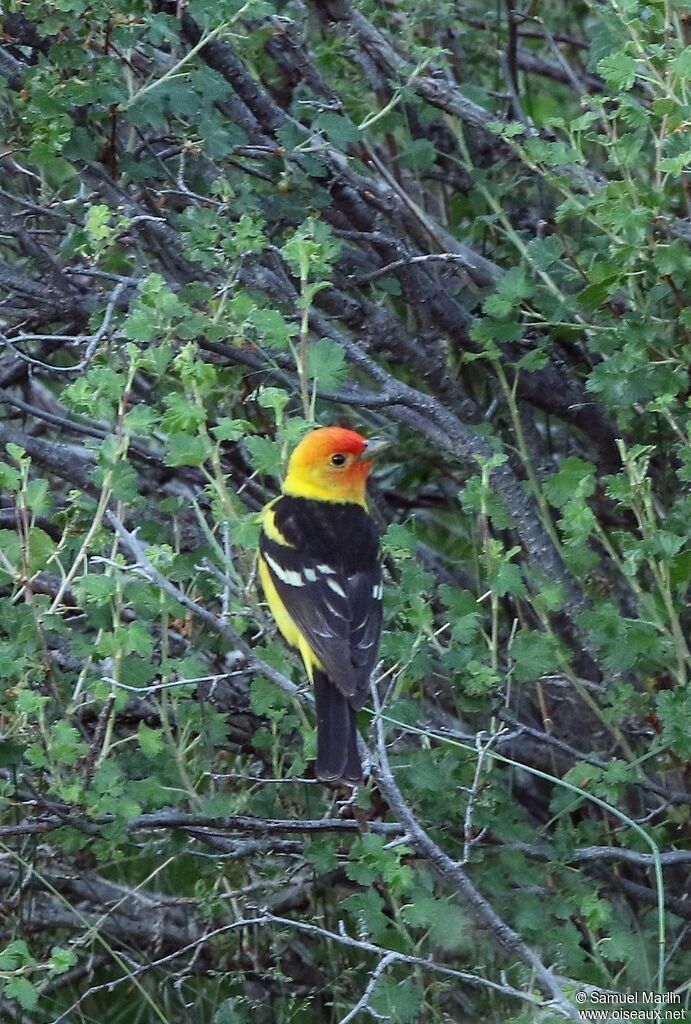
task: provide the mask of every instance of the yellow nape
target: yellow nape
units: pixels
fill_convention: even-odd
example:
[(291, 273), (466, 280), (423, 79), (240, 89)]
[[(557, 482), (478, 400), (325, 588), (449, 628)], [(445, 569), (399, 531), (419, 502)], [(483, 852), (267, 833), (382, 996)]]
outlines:
[(305, 478), (297, 479), (288, 475), (283, 485), (282, 494), (289, 496), (334, 503), (354, 503), (366, 508), (365, 481), (355, 488), (351, 480), (337, 481), (330, 480), (325, 484)]

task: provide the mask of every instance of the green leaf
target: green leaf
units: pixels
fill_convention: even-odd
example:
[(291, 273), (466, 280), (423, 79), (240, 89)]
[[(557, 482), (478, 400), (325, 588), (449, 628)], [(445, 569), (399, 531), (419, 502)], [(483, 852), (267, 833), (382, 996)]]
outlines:
[(387, 528), (382, 539), (382, 544), (385, 550), (396, 560), (412, 556), (415, 552), (417, 545), (417, 538), (410, 527), (403, 524), (395, 523), (391, 523)]
[(24, 489), (24, 497), (27, 507), (37, 515), (42, 515), (48, 512), (52, 505), (52, 500), (50, 494), (50, 485), (48, 480), (41, 478), (28, 481)]
[(375, 937), (388, 929), (390, 921), (384, 913), (384, 901), (374, 888), (368, 888), (362, 891), (347, 897), (341, 901), (340, 905), (352, 919), (356, 933), (365, 934)]
[(635, 768), (626, 762), (615, 758), (604, 769), (601, 783), (598, 788), (599, 792), (605, 800), (616, 804), (624, 795), (627, 787), (635, 780)]
[(525, 134), (526, 128), (522, 122), (515, 121), (507, 123), (502, 121), (490, 120), (487, 126), (489, 130), (501, 135), (504, 139), (510, 139), (518, 137)]
[(36, 987), (25, 977), (20, 976), (12, 978), (5, 983), (4, 988), (4, 997), (11, 1000), (16, 1000), (22, 1008), (28, 1011), (33, 1010), (36, 1006), (38, 1002), (38, 993)]
[(29, 530), (29, 568), (30, 572), (36, 572), (45, 568), (51, 556), (56, 551), (56, 544), (48, 534), (39, 527), (35, 526)]
[(252, 426), (247, 420), (224, 417), (218, 420), (216, 426), (212, 427), (211, 431), (218, 441), (235, 441), (239, 440), (252, 430)]
[(113, 234), (113, 230), (109, 225), (111, 215), (111, 211), (109, 207), (103, 204), (97, 204), (89, 208), (85, 221), (85, 228), (87, 233), (94, 242), (109, 241)]
[(132, 341), (149, 342), (157, 335), (159, 325), (155, 310), (151, 309), (138, 308), (135, 306), (122, 325), (122, 330), (124, 337)]
[(49, 972), (50, 976), (57, 976), (65, 973), (77, 963), (77, 955), (73, 950), (60, 947), (54, 946), (51, 951), (49, 962), (50, 966)]
[(590, 463), (578, 457), (567, 457), (560, 463), (558, 471), (543, 482), (543, 488), (548, 499), (555, 506), (561, 508), (576, 497), (590, 497), (595, 491), (594, 475), (595, 467)]
[(269, 386), (262, 386), (255, 394), (256, 400), (260, 407), (273, 410), (277, 422), (281, 422), (283, 411), (290, 400), (290, 396), (286, 390), (280, 388)]
[(131, 433), (145, 435), (150, 434), (159, 421), (159, 417), (156, 411), (143, 404), (138, 404), (129, 410), (123, 418), (123, 423)]
[(261, 525), (255, 512), (235, 518), (232, 523), (232, 535), (233, 543), (243, 548), (254, 552), (258, 545), (261, 529)]
[(261, 436), (250, 436), (245, 438), (244, 444), (248, 452), (253, 467), (258, 473), (273, 476), (279, 476), (281, 467), (281, 447), (278, 442)]
[[(500, 497), (491, 485), (483, 480), (482, 475), (479, 474), (470, 478), (459, 494), (461, 504), (465, 512), (476, 514), (483, 512), (487, 514), (496, 529), (509, 529), (512, 524)], [(506, 456), (497, 453), (497, 459), (505, 460)]]
[(333, 390), (342, 382), (346, 371), (344, 350), (342, 345), (330, 339), (323, 338), (311, 343), (307, 350), (307, 377), (315, 380), (320, 388), (324, 390)]
[(601, 59), (597, 62), (597, 69), (609, 85), (616, 89), (627, 90), (633, 87), (636, 76), (636, 62), (634, 58), (622, 50)]
[(582, 156), (579, 150), (562, 141), (553, 142), (538, 138), (530, 137), (524, 142), (524, 150), (530, 159), (547, 167), (558, 167), (571, 163), (576, 164), (582, 161)]
[(413, 1024), (420, 1019), (419, 1015), (423, 1005), (424, 993), (422, 988), (418, 981), (412, 978), (396, 981), (390, 977), (384, 977), (377, 985), (370, 999), (369, 1004), (374, 1013), (394, 1024)]
[(350, 851), (351, 861), (346, 868), (346, 873), (352, 880), (362, 884), (370, 884), (378, 877), (384, 877), (390, 860), (390, 852), (383, 849), (386, 843), (384, 837), (369, 833), (354, 842)]
[(322, 875), (334, 870), (339, 866), (339, 858), (332, 842), (325, 839), (311, 841), (305, 848), (304, 853), (305, 860), (313, 866), (317, 874)]
[(549, 363), (549, 356), (547, 352), (539, 348), (535, 348), (520, 358), (515, 364), (516, 369), (523, 370), (530, 373), (541, 369)]
[(429, 894), (416, 892), (414, 901), (402, 908), (403, 921), (415, 927), (423, 927), (429, 930), (429, 939), (432, 944), (450, 952), (459, 950), (467, 944), (469, 924), (467, 915), (460, 906), (449, 899), (441, 898)]
[(313, 122), (313, 126), (316, 130), (323, 131), (332, 143), (339, 149), (347, 148), (348, 144), (359, 141), (362, 132), (348, 119), (332, 112), (326, 111), (318, 116)]
[(75, 591), (81, 604), (92, 604), (96, 606), (101, 606), (108, 603), (117, 590), (117, 583), (114, 577), (96, 573), (92, 573), (80, 578), (75, 585)]
[(483, 310), (490, 316), (501, 318), (507, 317), (515, 307), (519, 306), (521, 301), (532, 294), (532, 287), (523, 270), (518, 267), (514, 267), (501, 278), (493, 293), (484, 301)]
[[(22, 546), (18, 535), (16, 531), (4, 530), (0, 530), (0, 549), (12, 565), (17, 565), (21, 557)], [(7, 571), (1, 561), (0, 563), (0, 571)]]
[(673, 157), (665, 157), (660, 159), (657, 165), (659, 170), (665, 173), (670, 173), (676, 176), (680, 175), (687, 167), (691, 166), (691, 147), (680, 154)]
[(662, 739), (665, 744), (669, 745), (676, 755), (684, 760), (691, 760), (691, 693), (687, 690), (678, 689), (671, 691), (665, 691), (659, 694), (657, 700), (658, 715), (663, 725)]
[(333, 236), (332, 230), (325, 222), (314, 217), (308, 217), (295, 231), (282, 247), (281, 252), (294, 273), (303, 280), (321, 281), (328, 276), (332, 265), (341, 250), (341, 242)]
[(32, 966), (36, 964), (36, 960), (32, 955), (25, 940), (21, 939), (17, 939), (10, 942), (4, 949), (0, 951), (0, 970), (10, 972), (24, 966)]
[(472, 659), (465, 665), (463, 674), (458, 681), (464, 693), (469, 696), (485, 698), (497, 690), (499, 683), (499, 677), (497, 671), (485, 663)]
[(189, 432), (194, 432), (205, 423), (206, 416), (204, 409), (200, 406), (191, 402), (187, 395), (174, 392), (164, 396), (164, 402), (167, 407), (161, 422), (162, 429), (170, 434)]
[(206, 438), (185, 433), (169, 435), (167, 442), (168, 452), (165, 459), (165, 464), (172, 467), (181, 466), (199, 466), (209, 457), (209, 445)]
[(290, 340), (299, 333), (299, 327), (297, 323), (289, 323), (278, 310), (257, 307), (249, 312), (248, 320), (257, 330), (265, 345), (271, 348), (282, 350), (287, 348)]
[(5, 463), (0, 463), (0, 488), (8, 490), (18, 490), (21, 480), (21, 474), (18, 469)]
[(281, 718), (285, 713), (286, 705), (289, 700), (286, 694), (282, 692), (276, 684), (261, 676), (256, 676), (252, 681), (250, 689), (250, 700), (252, 708), (255, 714), (274, 719)]
[(558, 521), (564, 537), (564, 543), (570, 547), (584, 546), (597, 524), (596, 517), (590, 508), (579, 499), (575, 498), (564, 506), (562, 517)]
[(526, 248), (528, 255), (532, 265), (541, 270), (546, 270), (556, 262), (564, 254), (564, 245), (561, 239), (556, 235), (548, 235), (547, 237), (531, 239)]
[(549, 635), (528, 630), (522, 630), (516, 636), (511, 647), (511, 657), (514, 663), (514, 676), (519, 682), (534, 681), (549, 671), (555, 668), (558, 663), (555, 639)]
[(52, 725), (50, 732), (49, 751), (52, 758), (56, 761), (66, 765), (74, 765), (80, 757), (88, 751), (88, 746), (81, 740), (80, 735), (76, 728), (63, 719)]
[(451, 626), (451, 635), (455, 643), (465, 645), (469, 644), (475, 637), (481, 628), (481, 614), (477, 599), (470, 591), (462, 590), (443, 584), (438, 589), (439, 599), (448, 607)]
[(137, 731), (140, 749), (147, 758), (154, 758), (158, 756), (163, 749), (163, 731), (159, 728), (152, 728), (140, 721)]
[(495, 594), (499, 597), (509, 594), (519, 597), (525, 594), (526, 590), (521, 571), (520, 566), (507, 562), (502, 562), (495, 571), (488, 576), (488, 581)]
[(688, 78), (691, 74), (691, 46), (686, 46), (671, 62), (671, 67), (675, 73), (679, 74), (682, 78)]
[(265, 246), (267, 241), (264, 234), (265, 222), (262, 216), (258, 213), (247, 214), (243, 213), (235, 226), (233, 240), (233, 251), (239, 255), (256, 254), (261, 252)]
[(578, 300), (581, 305), (589, 310), (594, 310), (600, 307), (609, 301), (621, 284), (621, 276), (618, 272), (610, 277), (587, 286), (578, 294)]

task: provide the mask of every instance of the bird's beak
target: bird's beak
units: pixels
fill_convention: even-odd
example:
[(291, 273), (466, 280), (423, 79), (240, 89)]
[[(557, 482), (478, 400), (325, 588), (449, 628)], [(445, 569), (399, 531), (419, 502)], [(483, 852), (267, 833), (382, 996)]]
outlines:
[(391, 447), (391, 442), (375, 438), (373, 438), (367, 441), (366, 446), (362, 454), (358, 457), (358, 461), (369, 461), (377, 457), (382, 453)]

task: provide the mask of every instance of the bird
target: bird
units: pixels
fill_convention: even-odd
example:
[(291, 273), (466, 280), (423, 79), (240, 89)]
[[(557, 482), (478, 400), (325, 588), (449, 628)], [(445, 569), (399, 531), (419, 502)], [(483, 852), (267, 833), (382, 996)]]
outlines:
[(280, 495), (267, 503), (260, 515), (261, 526), (258, 565), (260, 582), (270, 611), (286, 643), (299, 652), (314, 690), (317, 724), (316, 777), (322, 781), (358, 784), (362, 779), (362, 766), (357, 747), (357, 712), (368, 697), (371, 674), (377, 661), (382, 624), (383, 587), (379, 531), (367, 509), (366, 486), (374, 458), (389, 444), (365, 438), (354, 430), (328, 425), (308, 432), (291, 454)]

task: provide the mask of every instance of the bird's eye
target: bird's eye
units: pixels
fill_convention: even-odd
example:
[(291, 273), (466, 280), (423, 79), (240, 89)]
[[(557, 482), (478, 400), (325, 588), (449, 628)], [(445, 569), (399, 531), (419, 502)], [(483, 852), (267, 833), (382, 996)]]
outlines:
[(343, 466), (346, 462), (346, 455), (339, 453), (337, 453), (331, 456), (331, 464), (338, 467)]

